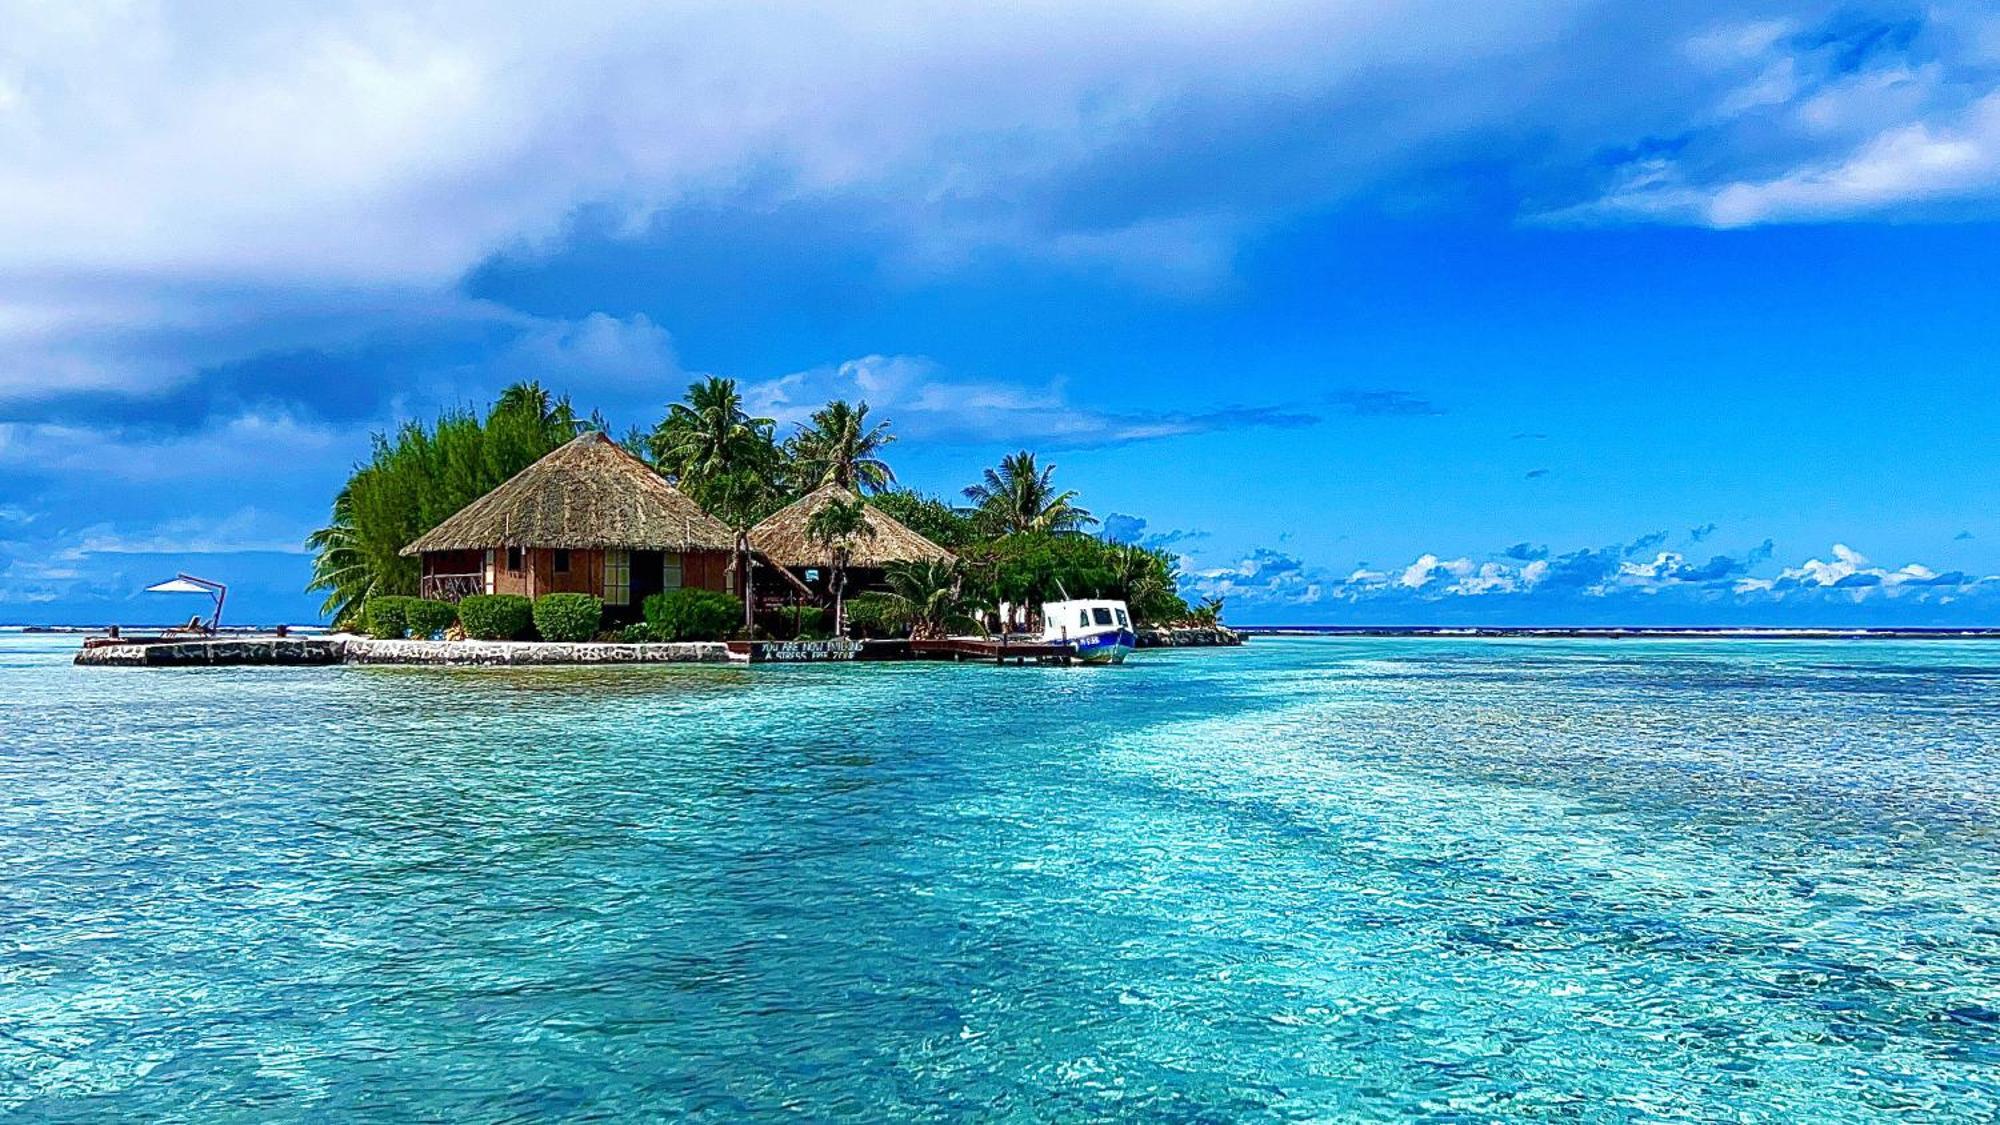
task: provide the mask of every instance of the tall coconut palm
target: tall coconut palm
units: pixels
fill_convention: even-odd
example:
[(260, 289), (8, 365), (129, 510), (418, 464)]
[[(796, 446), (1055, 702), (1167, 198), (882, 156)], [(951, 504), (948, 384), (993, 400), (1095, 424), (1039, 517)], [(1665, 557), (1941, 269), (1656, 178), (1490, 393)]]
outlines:
[(1038, 467), (1034, 454), (1024, 450), (1004, 457), (998, 469), (985, 470), (982, 483), (964, 489), (964, 495), (978, 506), (978, 518), (990, 534), (1075, 532), (1098, 522), (1089, 512), (1073, 503), (1078, 494), (1073, 490), (1058, 492), (1051, 481), (1055, 466)]
[(319, 611), (336, 627), (352, 625), (358, 620), (363, 604), (377, 591), (377, 571), (370, 564), (354, 525), (351, 492), (344, 487), (335, 497), (330, 524), (311, 533), (305, 543), (315, 554), (308, 591), (326, 591), (327, 595)]
[(714, 377), (689, 386), (685, 401), (669, 404), (668, 413), (647, 440), (656, 465), (685, 490), (697, 495), (708, 481), (742, 471), (768, 471), (776, 453), (771, 440), (772, 419), (749, 416), (734, 380)]
[(844, 596), (846, 573), (851, 563), (853, 547), (857, 539), (875, 537), (875, 529), (868, 520), (864, 506), (858, 499), (851, 501), (834, 498), (815, 509), (808, 518), (805, 528), (806, 538), (826, 550), (831, 574), (830, 583), (835, 603), (834, 631), (836, 636), (844, 636), (846, 631)]
[(853, 493), (878, 493), (895, 486), (895, 475), (880, 455), (886, 446), (896, 441), (886, 420), (870, 425), (868, 404), (864, 401), (854, 406), (837, 399), (811, 415), (810, 421), (786, 444), (801, 490), (808, 491), (831, 482)]

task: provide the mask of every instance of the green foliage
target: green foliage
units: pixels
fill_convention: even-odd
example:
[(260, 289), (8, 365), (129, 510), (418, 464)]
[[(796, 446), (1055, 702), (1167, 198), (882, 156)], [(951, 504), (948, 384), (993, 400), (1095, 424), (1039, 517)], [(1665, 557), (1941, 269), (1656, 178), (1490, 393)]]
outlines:
[(865, 593), (848, 600), (845, 609), (850, 634), (857, 637), (874, 639), (903, 637), (911, 634), (912, 622), (908, 608), (893, 595), (881, 593)]
[(773, 419), (748, 416), (735, 380), (714, 377), (689, 385), (685, 401), (670, 404), (666, 415), (647, 439), (656, 466), (706, 509), (716, 498), (708, 494), (712, 486), (727, 478), (747, 476), (767, 480), (775, 478), (778, 456), (772, 435)]
[(555, 642), (584, 642), (596, 637), (602, 617), (603, 605), (601, 598), (581, 593), (551, 593), (538, 598), (533, 604), (532, 617), (536, 631), (543, 640)]
[(658, 639), (672, 641), (711, 641), (723, 639), (742, 622), (741, 604), (731, 595), (707, 590), (685, 588), (651, 595), (643, 602), (643, 613), (647, 624), (658, 631)]
[(1035, 607), (1065, 598), (1116, 598), (1127, 602), (1137, 622), (1149, 624), (1177, 620), (1187, 615), (1188, 607), (1178, 594), (1178, 566), (1168, 554), (1079, 535), (1035, 533), (1010, 535), (978, 545), (965, 553), (968, 573), (967, 584), (982, 604), (1010, 603)]
[(900, 610), (909, 627), (911, 637), (919, 639), (937, 639), (973, 624), (964, 588), (965, 570), (958, 562), (924, 561), (893, 565), (887, 569), (886, 577), (890, 590), (888, 597)]
[(363, 614), (367, 635), (379, 639), (402, 639), (409, 631), (408, 610), (409, 604), (418, 600), (410, 597), (387, 595), (380, 595), (367, 600)]
[(892, 490), (875, 495), (867, 502), (934, 543), (957, 552), (979, 540), (979, 534), (973, 520), (939, 499), (909, 490)]
[(811, 415), (810, 421), (785, 444), (789, 473), (796, 488), (805, 493), (831, 482), (853, 492), (880, 492), (895, 485), (894, 473), (880, 456), (883, 449), (895, 440), (886, 421), (869, 425), (867, 402), (853, 406), (837, 399)]
[(1053, 534), (1078, 531), (1097, 523), (1095, 516), (1073, 503), (1078, 494), (1074, 490), (1057, 492), (1052, 481), (1055, 465), (1039, 467), (1033, 453), (1023, 451), (1004, 456), (998, 469), (984, 470), (982, 483), (964, 489), (964, 495), (978, 507), (977, 522), (988, 535)]
[(470, 595), (458, 603), (457, 610), (460, 623), (469, 637), (482, 640), (509, 640), (519, 638), (527, 633), (533, 619), (533, 603), (521, 594)]
[(336, 621), (349, 621), (369, 598), (381, 595), (415, 595), (419, 586), (419, 559), (400, 556), (402, 548), (465, 506), (573, 437), (582, 423), (566, 399), (554, 399), (534, 382), (507, 387), (483, 419), (463, 410), (447, 413), (430, 426), (407, 422), (392, 435), (376, 434), (369, 461), (357, 467), (335, 500), (329, 525), (313, 533), (306, 542), (316, 555), (309, 590), (327, 592), (321, 610)]
[(669, 639), (662, 628), (646, 621), (640, 621), (626, 625), (617, 632), (617, 640), (622, 643), (659, 643)]
[(1221, 616), (1224, 599), (1217, 597), (1204, 597), (1197, 606), (1193, 607), (1185, 616), (1185, 620), (1192, 625), (1205, 628), (1217, 628), (1221, 626)]
[(764, 614), (759, 617), (760, 628), (771, 637), (782, 640), (801, 639), (825, 639), (831, 636), (830, 615), (826, 609), (816, 606), (787, 606)]
[(306, 590), (327, 592), (319, 610), (336, 629), (354, 629), (362, 626), (363, 606), (376, 593), (377, 575), (370, 566), (353, 523), (351, 490), (344, 486), (334, 499), (331, 524), (313, 532), (305, 542), (314, 555), (312, 577)]
[(457, 607), (450, 603), (412, 597), (405, 607), (405, 618), (411, 635), (418, 638), (427, 638), (450, 628), (457, 620)]

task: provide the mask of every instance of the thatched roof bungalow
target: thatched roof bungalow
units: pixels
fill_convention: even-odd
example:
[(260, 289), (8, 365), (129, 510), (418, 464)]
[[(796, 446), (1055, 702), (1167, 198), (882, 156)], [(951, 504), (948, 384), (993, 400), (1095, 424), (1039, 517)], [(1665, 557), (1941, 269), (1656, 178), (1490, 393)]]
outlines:
[(422, 557), (422, 594), (452, 600), (474, 593), (516, 593), (534, 597), (553, 592), (583, 592), (603, 597), (609, 617), (629, 617), (647, 594), (685, 586), (719, 590), (733, 590), (734, 534), (651, 468), (599, 432), (587, 432), (558, 448), (470, 504), (403, 549), (402, 555)]
[[(785, 507), (749, 531), (750, 546), (771, 564), (789, 571), (817, 591), (824, 591), (828, 577), (822, 570), (831, 564), (826, 549), (807, 536), (807, 526), (814, 513), (831, 501), (853, 502), (859, 498), (852, 492), (836, 484), (827, 484)], [(852, 543), (848, 573), (850, 588), (866, 588), (880, 583), (883, 570), (892, 563), (923, 561), (954, 561), (956, 556), (873, 505), (863, 505), (864, 519), (874, 532), (873, 536), (857, 536)]]

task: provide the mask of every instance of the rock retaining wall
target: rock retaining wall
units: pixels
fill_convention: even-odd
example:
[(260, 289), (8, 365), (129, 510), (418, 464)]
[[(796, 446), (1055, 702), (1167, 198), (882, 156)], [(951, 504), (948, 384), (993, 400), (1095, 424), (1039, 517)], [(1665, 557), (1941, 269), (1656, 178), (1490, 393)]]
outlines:
[(458, 665), (582, 665), (723, 662), (727, 656), (722, 643), (629, 644), (387, 640), (336, 637), (100, 644), (80, 650), (74, 663), (89, 666), (292, 666), (344, 664), (453, 666)]
[(1223, 627), (1210, 628), (1149, 628), (1139, 630), (1137, 634), (1137, 646), (1141, 648), (1237, 646), (1244, 643), (1244, 635)]

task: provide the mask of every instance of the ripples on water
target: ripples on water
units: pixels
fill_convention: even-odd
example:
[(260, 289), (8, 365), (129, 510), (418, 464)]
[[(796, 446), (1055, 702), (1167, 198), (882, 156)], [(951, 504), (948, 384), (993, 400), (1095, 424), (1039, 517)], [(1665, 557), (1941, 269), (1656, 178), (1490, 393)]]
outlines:
[(2000, 647), (1975, 643), (1549, 642), (1271, 638), (1238, 652), (1143, 654), (1124, 669), (921, 667), (552, 670), (274, 669), (173, 672), (69, 668), (70, 641), (0, 640), (0, 1108), (31, 1119), (353, 1117), (489, 1120), (634, 1116), (1216, 1120), (1426, 1116), (1445, 1119), (1991, 1120), (2000, 1103)]

